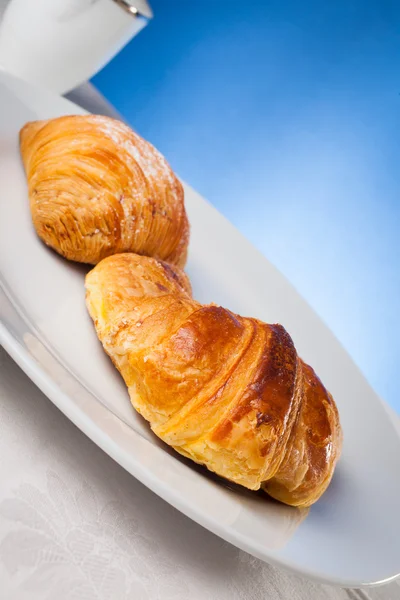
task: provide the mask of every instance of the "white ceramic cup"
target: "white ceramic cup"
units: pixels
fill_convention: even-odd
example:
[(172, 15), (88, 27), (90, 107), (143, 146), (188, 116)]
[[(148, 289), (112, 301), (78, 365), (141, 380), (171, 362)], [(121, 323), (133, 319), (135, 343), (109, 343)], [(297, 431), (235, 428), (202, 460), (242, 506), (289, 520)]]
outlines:
[(7, 71), (24, 79), (43, 86), (63, 94), (87, 80), (99, 70), (135, 35), (147, 24), (147, 20), (151, 15), (151, 10), (145, 0), (99, 0), (10, 0), (0, 24), (0, 66)]

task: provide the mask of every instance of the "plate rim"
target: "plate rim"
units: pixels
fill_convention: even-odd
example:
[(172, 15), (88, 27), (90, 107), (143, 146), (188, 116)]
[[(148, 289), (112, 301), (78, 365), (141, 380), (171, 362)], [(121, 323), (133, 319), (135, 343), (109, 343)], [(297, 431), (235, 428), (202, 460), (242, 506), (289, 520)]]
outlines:
[[(255, 546), (250, 547), (239, 533), (230, 531), (230, 527), (222, 525), (202, 511), (182, 500), (178, 492), (174, 491), (173, 487), (166, 485), (150, 473), (150, 469), (140, 463), (140, 459), (133, 453), (128, 453), (118, 445), (118, 441), (98, 427), (83, 410), (75, 405), (68, 395), (59, 386), (38, 364), (0, 320), (0, 343), (10, 356), (29, 378), (54, 405), (77, 427), (103, 451), (122, 467), (163, 500), (167, 502), (180, 512), (214, 534), (244, 551), (275, 567), (284, 568), (298, 576), (307, 577), (319, 583), (353, 589), (363, 587), (375, 587), (387, 584), (400, 577), (400, 572), (378, 581), (362, 582), (355, 580), (325, 576), (310, 569), (302, 568), (284, 558), (278, 558), (266, 549), (262, 549)], [(153, 445), (118, 417), (113, 415), (129, 435), (142, 440), (157, 452), (163, 452), (163, 450)], [(96, 399), (101, 412), (108, 415), (112, 414), (110, 410)], [(80, 386), (84, 386), (73, 373), (69, 374)], [(65, 370), (65, 365), (58, 363)], [(177, 460), (171, 456), (171, 460)]]
[[(186, 516), (233, 545), (278, 568), (284, 567), (294, 574), (307, 577), (320, 583), (349, 588), (374, 587), (389, 583), (400, 577), (400, 572), (381, 580), (365, 582), (326, 575), (316, 572), (309, 568), (300, 567), (294, 562), (273, 553), (267, 548), (262, 548), (254, 541), (251, 546), (239, 532), (232, 530), (230, 526), (223, 525), (203, 511), (185, 501), (173, 487), (164, 483), (133, 453), (128, 453), (119, 445), (117, 439), (112, 438), (83, 411), (45, 370), (2, 321), (0, 313), (0, 344), (30, 379), (59, 410), (100, 448), (115, 461), (143, 484)], [(80, 114), (87, 114), (86, 110), (67, 99), (23, 81), (0, 70), (0, 82), (4, 84), (4, 80), (12, 82), (11, 91), (15, 94), (14, 86), (27, 90), (34, 88), (36, 92), (52, 101), (56, 99)], [(222, 217), (237, 233), (263, 260), (268, 261), (220, 212), (185, 182), (185, 186)], [(163, 452), (160, 448), (153, 446), (125, 422), (114, 415), (131, 436), (142, 439), (158, 452)], [(67, 370), (69, 374), (78, 385), (84, 387), (78, 377), (66, 368), (51, 349), (47, 348), (63, 370)], [(24, 315), (18, 313), (13, 301), (9, 299), (17, 316), (31, 332), (31, 323)], [(98, 401), (100, 411), (108, 415), (113, 413), (100, 402), (92, 392), (87, 391)], [(0, 291), (7, 299), (8, 296), (0, 281)], [(391, 418), (386, 410), (388, 421), (394, 426)], [(354, 367), (358, 368), (350, 357)], [(377, 396), (384, 408), (384, 404)], [(171, 460), (177, 460), (171, 456)], [(285, 275), (279, 274), (286, 279)]]

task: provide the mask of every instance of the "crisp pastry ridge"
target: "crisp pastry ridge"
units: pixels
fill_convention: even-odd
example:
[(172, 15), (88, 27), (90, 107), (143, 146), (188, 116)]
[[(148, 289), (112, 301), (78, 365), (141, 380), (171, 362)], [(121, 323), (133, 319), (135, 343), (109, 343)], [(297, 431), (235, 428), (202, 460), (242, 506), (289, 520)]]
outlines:
[(130, 252), (157, 257), (180, 266), (185, 264), (189, 239), (189, 226), (184, 204), (183, 187), (162, 155), (150, 144), (121, 122), (108, 117), (96, 115), (71, 115), (48, 120), (29, 122), (20, 130), (20, 150), (27, 178), (32, 218), (39, 237), (49, 246), (68, 259), (80, 262), (95, 264), (107, 256), (121, 252)]
[(179, 452), (229, 480), (253, 490), (264, 489), (270, 496), (290, 505), (306, 507), (315, 502), (328, 486), (341, 451), (342, 433), (335, 402), (312, 369), (299, 358), (291, 338), (281, 325), (269, 325), (256, 319), (242, 317), (216, 305), (202, 305), (192, 298), (189, 280), (180, 269), (163, 261), (133, 254), (117, 254), (102, 261), (86, 276), (86, 299), (88, 309), (104, 348), (124, 378), (133, 405), (149, 422), (153, 432)]

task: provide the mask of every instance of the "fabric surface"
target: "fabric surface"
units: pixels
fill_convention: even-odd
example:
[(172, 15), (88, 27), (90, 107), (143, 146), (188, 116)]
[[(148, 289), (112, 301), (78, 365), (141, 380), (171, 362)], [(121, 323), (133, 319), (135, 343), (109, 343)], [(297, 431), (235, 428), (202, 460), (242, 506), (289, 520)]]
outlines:
[(0, 596), (2, 600), (248, 600), (266, 599), (317, 600), (397, 600), (400, 596), (400, 585), (396, 582), (366, 591), (347, 590), (317, 584), (266, 564), (225, 542), (188, 519), (146, 488), (107, 456), (69, 421), (34, 385), (4, 351), (0, 349), (0, 544)]

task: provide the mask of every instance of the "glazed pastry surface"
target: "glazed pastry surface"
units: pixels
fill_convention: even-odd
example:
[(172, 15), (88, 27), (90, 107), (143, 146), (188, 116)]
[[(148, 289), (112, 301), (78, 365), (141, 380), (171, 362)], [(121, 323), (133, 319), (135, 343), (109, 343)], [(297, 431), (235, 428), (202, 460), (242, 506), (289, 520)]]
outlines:
[(118, 254), (101, 261), (86, 277), (87, 305), (104, 348), (124, 378), (133, 405), (149, 422), (153, 432), (179, 452), (229, 480), (253, 490), (262, 489), (279, 501), (296, 506), (309, 506), (317, 500), (328, 486), (341, 451), (342, 435), (337, 408), (334, 401), (313, 370), (299, 358), (291, 338), (281, 325), (269, 325), (253, 318), (242, 317), (216, 305), (201, 305), (192, 298), (189, 280), (181, 270), (162, 261), (133, 254)]

